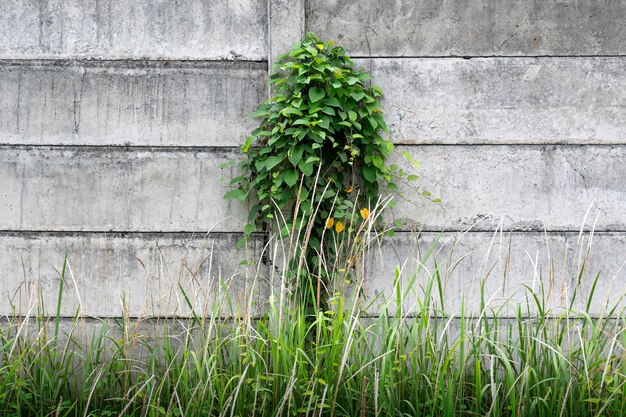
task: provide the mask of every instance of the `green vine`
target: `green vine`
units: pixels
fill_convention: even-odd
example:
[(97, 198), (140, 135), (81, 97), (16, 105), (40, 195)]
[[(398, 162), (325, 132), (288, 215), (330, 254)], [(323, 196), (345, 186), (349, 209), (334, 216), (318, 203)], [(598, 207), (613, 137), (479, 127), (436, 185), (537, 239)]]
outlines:
[[(281, 233), (285, 236), (300, 226), (302, 221), (314, 222), (305, 250), (314, 255), (320, 248), (324, 235), (339, 234), (356, 229), (356, 222), (367, 220), (371, 209), (379, 198), (380, 185), (393, 192), (398, 189), (393, 179), (413, 180), (418, 177), (406, 173), (395, 165), (387, 165), (387, 160), (394, 148), (393, 143), (381, 135), (388, 130), (379, 100), (383, 94), (379, 88), (370, 84), (371, 77), (367, 72), (356, 68), (343, 49), (332, 42), (324, 42), (310, 32), (289, 53), (279, 56), (269, 83), (273, 86), (273, 96), (252, 114), (261, 121), (259, 127), (253, 131), (241, 148), (246, 157), (239, 164), (241, 174), (230, 181), (236, 187), (226, 193), (225, 198), (251, 202), (243, 243), (254, 231), (265, 230), (280, 216), (284, 216)], [(313, 212), (317, 215), (306, 220)]]

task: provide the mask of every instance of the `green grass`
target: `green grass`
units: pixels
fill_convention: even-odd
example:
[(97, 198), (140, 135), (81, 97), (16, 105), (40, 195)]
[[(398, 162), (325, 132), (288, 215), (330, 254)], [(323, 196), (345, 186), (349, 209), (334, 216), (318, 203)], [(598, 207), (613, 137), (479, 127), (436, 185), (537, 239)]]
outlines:
[[(228, 297), (228, 288), (223, 286), (210, 311), (185, 318), (156, 319), (123, 317), (100, 322), (77, 314), (73, 319), (60, 319), (63, 289), (59, 289), (56, 314), (48, 318), (43, 310), (24, 317), (8, 316), (0, 326), (0, 416), (439, 416), (626, 416), (624, 312), (613, 307), (597, 318), (589, 314), (594, 291), (579, 310), (551, 307), (545, 291), (527, 289), (525, 301), (493, 308), (482, 292), (481, 305), (467, 308), (462, 300), (460, 313), (454, 316), (442, 311), (444, 278), (436, 267), (429, 275), (423, 267), (407, 278), (396, 272), (393, 295), (386, 300), (376, 299), (374, 312), (355, 297), (362, 278), (357, 261), (351, 266), (325, 259), (324, 266), (338, 281), (352, 277), (351, 292), (333, 291), (323, 310), (312, 313), (302, 307), (298, 297), (308, 297), (316, 305), (318, 296), (316, 279), (303, 294), (287, 296), (286, 288), (304, 288), (282, 281), (282, 291), (269, 298), (262, 315), (246, 315), (243, 308)], [(353, 259), (365, 257), (371, 228), (337, 237), (336, 248)], [(405, 310), (404, 303), (409, 296), (416, 297), (416, 308)], [(295, 279), (315, 275), (315, 271), (301, 270)], [(430, 250), (420, 260), (425, 264), (432, 260)], [(193, 295), (181, 291), (181, 299), (189, 301)], [(503, 311), (515, 312), (505, 318)]]

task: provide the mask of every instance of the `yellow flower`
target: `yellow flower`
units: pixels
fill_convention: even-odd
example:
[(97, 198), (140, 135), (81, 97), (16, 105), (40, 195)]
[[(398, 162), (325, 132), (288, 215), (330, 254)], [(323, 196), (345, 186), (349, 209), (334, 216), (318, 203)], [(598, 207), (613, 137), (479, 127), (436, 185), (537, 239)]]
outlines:
[(363, 219), (366, 220), (369, 218), (369, 214), (370, 214), (368, 209), (367, 208), (363, 208), (360, 210), (360, 214)]
[(334, 223), (334, 219), (333, 217), (329, 217), (326, 222), (326, 229), (331, 229), (333, 227)]
[(351, 193), (353, 191), (353, 187), (351, 186), (349, 186), (349, 187), (345, 189), (346, 193)]
[(338, 233), (340, 233), (344, 231), (345, 227), (343, 222), (342, 221), (338, 221), (335, 226), (335, 231)]

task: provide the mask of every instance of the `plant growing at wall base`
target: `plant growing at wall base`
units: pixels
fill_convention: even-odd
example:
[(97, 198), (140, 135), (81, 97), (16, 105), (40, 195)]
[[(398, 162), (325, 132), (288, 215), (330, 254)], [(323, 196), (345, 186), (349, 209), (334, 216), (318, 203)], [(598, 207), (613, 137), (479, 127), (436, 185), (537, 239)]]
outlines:
[[(279, 56), (270, 82), (273, 87), (273, 96), (252, 114), (261, 120), (259, 127), (254, 130), (241, 148), (246, 157), (240, 164), (241, 174), (230, 181), (237, 186), (224, 196), (252, 203), (245, 229), (246, 239), (255, 230), (265, 230), (278, 214), (286, 216), (282, 231), (286, 234), (315, 211), (314, 225), (308, 244), (313, 251), (319, 249), (324, 229), (332, 233), (342, 233), (351, 229), (350, 219), (367, 219), (369, 211), (378, 198), (380, 183), (392, 191), (397, 188), (392, 179), (392, 169), (385, 163), (393, 148), (393, 143), (382, 136), (387, 130), (379, 100), (383, 93), (379, 88), (369, 84), (370, 74), (356, 68), (343, 49), (332, 42), (324, 42), (309, 32), (302, 41), (296, 43), (289, 53)], [(301, 216), (293, 214), (297, 202)]]

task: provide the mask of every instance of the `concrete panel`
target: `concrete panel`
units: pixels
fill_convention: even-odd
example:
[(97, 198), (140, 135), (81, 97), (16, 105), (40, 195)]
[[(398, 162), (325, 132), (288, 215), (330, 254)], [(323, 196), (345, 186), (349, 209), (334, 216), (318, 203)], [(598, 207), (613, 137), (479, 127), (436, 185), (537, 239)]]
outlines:
[[(235, 158), (237, 154), (229, 151), (165, 150), (78, 147), (58, 148), (0, 147), (0, 230), (141, 231), (241, 231), (247, 215), (247, 207), (242, 201), (221, 199), (228, 188), (228, 179), (235, 175), (232, 169), (220, 169), (219, 165)], [(222, 177), (226, 179), (224, 183), (218, 181)]]
[[(227, 150), (86, 148), (0, 147), (0, 230), (195, 231), (240, 231), (246, 217), (247, 207), (240, 201), (222, 200), (229, 179), (236, 175), (232, 169), (220, 169), (218, 165), (238, 157), (236, 152)], [(398, 147), (396, 155), (409, 150), (424, 166), (415, 172), (423, 177), (420, 184), (443, 202), (440, 206), (422, 198), (410, 187), (400, 184), (406, 195), (406, 199), (399, 198), (397, 207), (387, 213), (387, 220), (401, 220), (404, 230), (461, 230), (473, 225), (478, 230), (494, 230), (503, 221), (507, 230), (579, 230), (589, 206), (594, 203), (588, 219), (597, 219), (596, 230), (626, 230), (626, 146), (488, 146), (430, 146)]]
[(7, 61), (0, 64), (0, 144), (142, 145), (232, 146), (242, 142), (256, 123), (249, 115), (266, 97), (266, 85), (267, 73), (265, 64), (225, 62), (201, 63), (88, 63), (80, 64), (39, 61), (31, 62)]
[(381, 0), (312, 0), (308, 3), (307, 30), (316, 32), (322, 37), (336, 40), (355, 56), (480, 56), (503, 55), (621, 55), (626, 53), (626, 2), (621, 0), (544, 1), (540, 2), (507, 0), (502, 1), (458, 0), (447, 1)]
[(264, 60), (267, 55), (267, 0), (244, 0), (235, 2), (228, 0), (196, 0), (177, 2), (168, 0), (146, 1), (113, 0), (95, 1), (72, 0), (54, 1), (39, 0), (35, 1), (8, 0), (0, 2), (0, 58), (48, 58), (57, 57), (111, 59), (127, 58), (174, 59), (241, 59)]
[(269, 52), (268, 61), (271, 65), (278, 55), (286, 53), (290, 50), (294, 43), (299, 41), (304, 37), (305, 31), (305, 22), (306, 18), (305, 7), (306, 0), (268, 0), (269, 8), (269, 23), (268, 27), (269, 37)]
[(597, 219), (596, 230), (626, 230), (626, 147), (622, 146), (486, 146), (430, 146), (398, 147), (398, 154), (407, 150), (424, 165), (415, 173), (423, 176), (420, 185), (443, 201), (440, 207), (421, 197), (408, 186), (401, 186), (407, 198), (398, 200), (398, 206), (388, 213), (388, 218), (401, 220), (407, 228), (438, 231), (446, 229), (462, 230), (473, 225), (476, 230), (495, 230), (502, 222), (507, 230), (579, 230), (591, 205), (588, 221)]
[(611, 231), (626, 231), (626, 146), (492, 146), (399, 146), (396, 155), (408, 150), (423, 167), (410, 171), (423, 177), (416, 183), (443, 200), (440, 206), (420, 197), (414, 189), (404, 185), (400, 186), (407, 199), (397, 199), (398, 206), (386, 214), (389, 220), (393, 218), (402, 221), (405, 228), (414, 230), (424, 228), (432, 231), (451, 230), (463, 230), (473, 225), (475, 230), (494, 230), (502, 223), (507, 230), (554, 230), (575, 231), (580, 229), (588, 209), (593, 205), (587, 218), (589, 224), (596, 222), (596, 230)]
[(607, 144), (626, 144), (626, 58), (538, 58), (430, 59), (393, 59), (357, 60), (359, 65), (371, 71), (374, 81), (385, 93), (384, 105), (393, 140), (397, 143), (451, 144), (466, 143), (590, 143)]
[[(395, 268), (400, 267), (400, 286), (406, 295), (403, 306), (406, 312), (420, 313), (416, 300), (424, 300), (424, 293), (429, 281), (436, 280), (435, 259), (442, 285), (443, 303), (436, 281), (432, 288), (431, 302), (448, 313), (459, 315), (461, 311), (461, 300), (465, 302), (465, 313), (478, 315), (482, 312), (481, 296), (487, 306), (502, 315), (514, 316), (519, 304), (522, 315), (537, 311), (535, 301), (524, 286), (531, 288), (544, 303), (544, 310), (552, 309), (552, 315), (559, 315), (569, 310), (585, 310), (596, 275), (600, 274), (588, 312), (596, 316), (617, 304), (621, 309), (626, 308), (624, 297), (626, 293), (626, 233), (552, 233), (463, 232), (459, 233), (400, 233), (384, 240), (381, 246), (374, 245), (368, 258), (364, 286), (365, 299), (371, 300), (379, 296), (373, 306), (379, 306), (385, 296), (393, 299)], [(393, 312), (396, 306), (392, 302)]]
[[(190, 316), (189, 301), (198, 315), (209, 316), (215, 307), (224, 304), (219, 310), (224, 316), (250, 313), (257, 310), (266, 301), (269, 288), (263, 272), (256, 272), (257, 265), (245, 266), (239, 264), (245, 259), (256, 260), (260, 242), (253, 241), (248, 250), (238, 250), (234, 247), (239, 236), (235, 234), (130, 234), (91, 234), (9, 233), (3, 232), (0, 236), (0, 315), (16, 314), (23, 316), (43, 313), (55, 316), (64, 258), (67, 254), (68, 266), (66, 270), (61, 307), (61, 315), (73, 317), (80, 308), (81, 315), (98, 317)], [(241, 310), (229, 311), (226, 304), (226, 296), (231, 297), (233, 304), (241, 303)]]
[[(182, 353), (184, 349), (198, 353), (205, 352), (206, 342), (218, 334), (225, 336), (233, 329), (245, 323), (225, 318), (217, 318), (198, 322), (192, 318), (183, 317), (167, 318), (134, 317), (121, 319), (117, 318), (79, 317), (62, 317), (57, 321), (55, 316), (43, 321), (41, 317), (13, 318), (0, 317), (0, 330), (5, 338), (19, 337), (21, 346), (32, 344), (32, 353), (39, 352), (43, 345), (48, 349), (53, 342), (61, 350), (67, 347), (77, 353), (94, 350), (97, 344), (100, 363), (104, 363), (123, 354), (126, 359), (145, 362), (149, 358), (158, 358), (165, 367), (173, 358), (165, 360), (163, 349), (154, 349), (167, 343), (182, 361)], [(85, 370), (74, 361), (74, 368), (70, 378), (77, 378), (83, 385), (89, 376), (84, 374)], [(13, 352), (14, 357), (19, 356), (24, 350)], [(45, 335), (45, 343), (42, 343), (42, 335)], [(58, 328), (58, 336), (54, 338)], [(1, 357), (6, 362), (7, 357)]]

